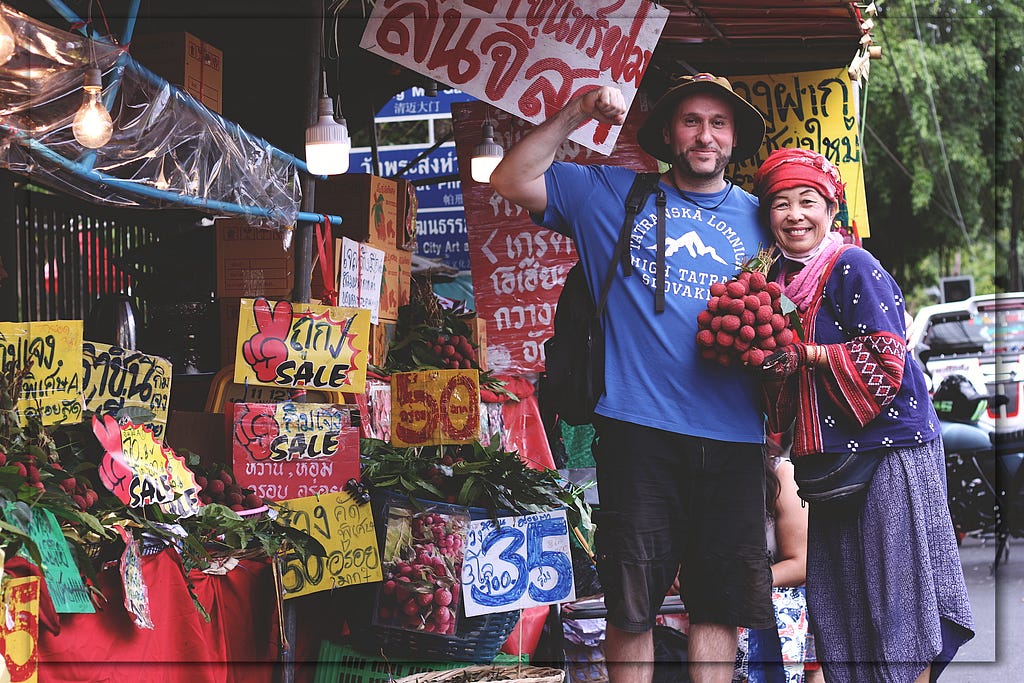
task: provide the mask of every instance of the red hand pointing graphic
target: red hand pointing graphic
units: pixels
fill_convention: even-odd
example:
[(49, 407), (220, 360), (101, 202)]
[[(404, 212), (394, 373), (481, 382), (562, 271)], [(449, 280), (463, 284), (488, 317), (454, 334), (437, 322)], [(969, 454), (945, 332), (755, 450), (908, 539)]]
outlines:
[(290, 301), (277, 301), (272, 312), (268, 300), (261, 298), (254, 301), (253, 312), (258, 332), (243, 343), (242, 350), (244, 361), (253, 368), (259, 381), (271, 383), (275, 379), (277, 366), (287, 358), (288, 353), (285, 341), (290, 330), (292, 319), (292, 307)]

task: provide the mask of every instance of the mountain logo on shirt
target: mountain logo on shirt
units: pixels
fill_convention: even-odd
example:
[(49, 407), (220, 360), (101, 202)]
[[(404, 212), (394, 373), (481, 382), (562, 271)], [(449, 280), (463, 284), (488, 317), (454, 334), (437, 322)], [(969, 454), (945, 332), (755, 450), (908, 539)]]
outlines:
[[(690, 231), (675, 239), (669, 238), (666, 239), (666, 257), (670, 257), (680, 249), (685, 248), (693, 259), (699, 256), (710, 255), (714, 260), (724, 265), (728, 265), (717, 253), (713, 247), (705, 246), (699, 235), (696, 231)], [(656, 246), (651, 246), (647, 248), (653, 252)]]

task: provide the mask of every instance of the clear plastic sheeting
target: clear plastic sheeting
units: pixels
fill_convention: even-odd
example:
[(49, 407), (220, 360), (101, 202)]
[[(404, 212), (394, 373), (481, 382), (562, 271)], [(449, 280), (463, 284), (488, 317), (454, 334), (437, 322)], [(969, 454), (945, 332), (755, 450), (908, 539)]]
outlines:
[[(224, 204), (234, 206), (254, 224), (268, 223), (281, 227), (295, 224), (301, 196), (298, 173), (294, 159), (206, 109), (185, 92), (173, 87), (131, 59), (121, 48), (55, 29), (0, 4), (0, 21), (7, 22), (18, 42), (12, 58), (0, 67), (0, 166), (31, 177), (37, 182), (93, 202), (136, 208), (193, 207), (219, 214), (232, 213)], [(103, 97), (115, 125), (111, 140), (98, 150), (89, 150), (78, 143), (72, 134), (72, 121), (83, 100), (84, 73), (93, 64), (103, 72)]]

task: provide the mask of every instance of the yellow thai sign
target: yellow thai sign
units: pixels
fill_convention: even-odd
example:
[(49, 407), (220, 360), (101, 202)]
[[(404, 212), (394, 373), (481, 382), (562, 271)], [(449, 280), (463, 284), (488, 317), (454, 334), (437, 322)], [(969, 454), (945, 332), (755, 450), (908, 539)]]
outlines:
[(480, 431), (480, 403), (479, 372), (475, 369), (459, 370), (433, 370), (392, 374), (391, 381), (392, 444), (402, 446), (411, 446), (471, 443), (477, 439)]
[(83, 367), (82, 384), (86, 409), (96, 414), (117, 416), (121, 409), (128, 407), (140, 408), (153, 413), (153, 420), (143, 423), (149, 427), (157, 439), (162, 440), (166, 427), (172, 376), (172, 364), (163, 358), (92, 341), (84, 341), (82, 345), (83, 353)]
[(756, 156), (730, 168), (726, 175), (750, 191), (753, 186), (753, 175), (767, 155), (776, 149), (796, 147), (817, 151), (838, 166), (846, 186), (846, 207), (840, 207), (839, 221), (842, 225), (853, 226), (861, 237), (870, 236), (863, 172), (857, 94), (851, 83), (846, 67), (837, 69), (764, 75), (730, 77), (734, 90), (757, 108), (765, 118), (767, 126), (765, 143)]
[(79, 320), (17, 323), (0, 323), (0, 371), (9, 377), (26, 366), (31, 366), (23, 381), (17, 407), (22, 424), (26, 424), (28, 416), (36, 416), (44, 425), (81, 422), (83, 415), (81, 380), (82, 362), (82, 335), (83, 323)]
[(234, 379), (234, 383), (326, 390), (361, 394), (364, 390), (369, 346), (370, 310), (302, 304), (260, 299), (241, 299)]
[(291, 527), (305, 532), (322, 544), (327, 552), (326, 557), (310, 556), (304, 561), (295, 554), (287, 556), (281, 568), (281, 582), (285, 599), (338, 587), (382, 581), (382, 574), (376, 532), (370, 505), (357, 503), (348, 491), (288, 500), (274, 506), (280, 510), (280, 519)]

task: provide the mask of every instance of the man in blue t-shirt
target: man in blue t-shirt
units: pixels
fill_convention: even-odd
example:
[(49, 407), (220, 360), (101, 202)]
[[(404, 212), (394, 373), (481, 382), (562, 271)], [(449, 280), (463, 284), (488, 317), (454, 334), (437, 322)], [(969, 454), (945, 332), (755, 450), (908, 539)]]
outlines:
[[(701, 74), (681, 78), (657, 103), (637, 136), (642, 149), (671, 165), (658, 184), (666, 196), (665, 311), (655, 313), (657, 211), (653, 194), (639, 213), (628, 242), (635, 273), (624, 278), (620, 268), (610, 290), (602, 322), (606, 337), (605, 392), (597, 405), (595, 454), (600, 502), (596, 520), (598, 569), (609, 613), (605, 649), (611, 683), (649, 683), (653, 673), (652, 629), (662, 602), (678, 573), (681, 594), (688, 610), (690, 675), (693, 681), (730, 681), (738, 627), (774, 628), (764, 527), (764, 418), (755, 377), (738, 366), (724, 367), (701, 358), (696, 343), (698, 313), (706, 308), (710, 285), (734, 277), (742, 263), (772, 242), (768, 231), (758, 223), (756, 198), (723, 178), (727, 162), (751, 157), (762, 143), (766, 125), (759, 112), (736, 94), (727, 79)], [(624, 219), (624, 201), (636, 173), (619, 167), (555, 162), (556, 151), (571, 132), (588, 119), (621, 126), (627, 112), (619, 89), (603, 86), (576, 97), (512, 148), (490, 177), (498, 194), (528, 210), (537, 223), (573, 238), (592, 292), (599, 291)]]

